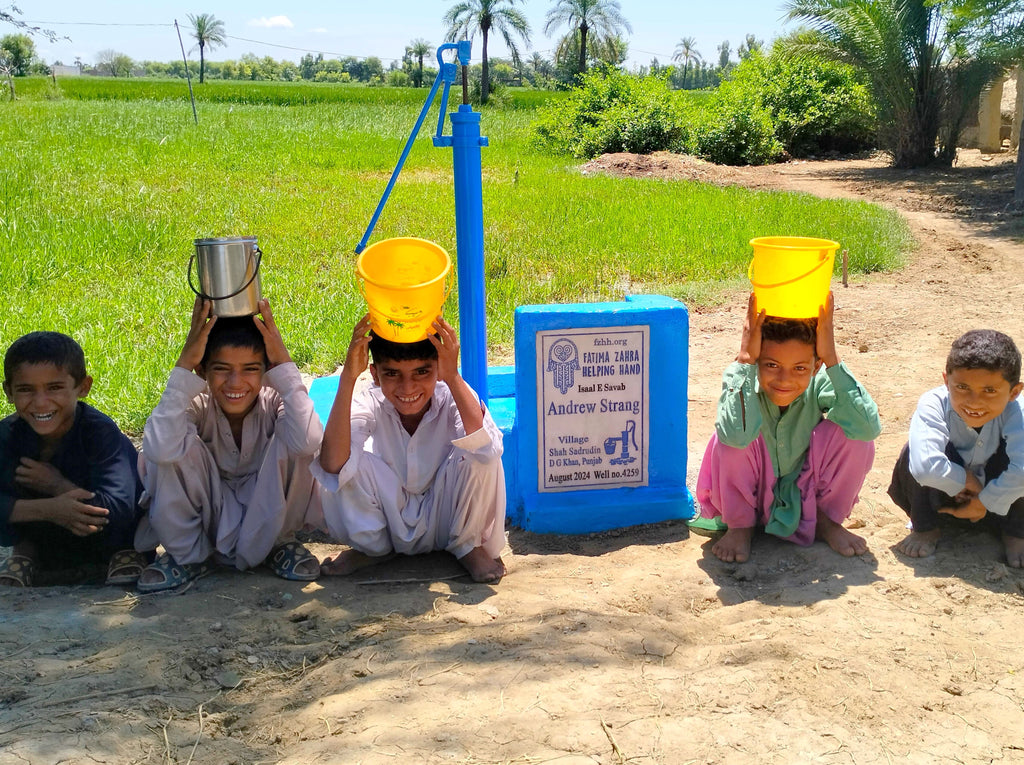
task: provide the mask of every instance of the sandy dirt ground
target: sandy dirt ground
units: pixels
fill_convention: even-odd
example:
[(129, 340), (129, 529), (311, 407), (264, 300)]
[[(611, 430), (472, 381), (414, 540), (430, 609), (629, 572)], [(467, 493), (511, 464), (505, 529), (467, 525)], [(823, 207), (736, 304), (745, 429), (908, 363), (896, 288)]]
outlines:
[[(839, 352), (879, 403), (884, 425), (874, 466), (850, 523), (870, 542), (869, 554), (845, 560), (820, 543), (806, 549), (758, 536), (748, 564), (724, 564), (711, 555), (709, 542), (678, 521), (587, 536), (538, 536), (510, 529), (509, 574), (498, 586), (473, 585), (444, 554), (390, 562), (363, 577), (302, 585), (275, 579), (268, 571), (215, 573), (180, 593), (140, 597), (116, 588), (66, 585), (0, 593), (0, 765), (31, 763), (561, 763), (1024, 763), (1024, 573), (1005, 567), (998, 538), (982, 531), (947, 533), (935, 557), (911, 561), (892, 550), (905, 533), (905, 519), (884, 494), (918, 394), (937, 384), (949, 342), (970, 327), (997, 326), (1024, 344), (1024, 246), (1008, 237), (1021, 218), (1011, 210), (1013, 159), (965, 152), (953, 170), (897, 173), (877, 159), (795, 163), (769, 168), (719, 168), (676, 157), (605, 156), (587, 170), (700, 180), (868, 199), (903, 210), (921, 245), (906, 270), (836, 285)], [(691, 312), (688, 466), (692, 481), (712, 424), (721, 371), (736, 353), (743, 302), (739, 294), (725, 308)]]

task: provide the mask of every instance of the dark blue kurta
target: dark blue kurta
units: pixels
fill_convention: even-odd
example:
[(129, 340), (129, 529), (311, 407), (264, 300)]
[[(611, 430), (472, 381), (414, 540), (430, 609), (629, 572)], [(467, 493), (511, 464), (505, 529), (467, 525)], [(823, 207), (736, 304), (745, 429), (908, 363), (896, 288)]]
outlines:
[(132, 442), (120, 430), (111, 418), (84, 402), (78, 402), (74, 422), (49, 461), (67, 479), (79, 487), (94, 492), (95, 496), (84, 503), (108, 509), (108, 525), (101, 531), (85, 537), (78, 537), (65, 528), (49, 522), (10, 523), (9, 519), (15, 502), (22, 499), (38, 499), (46, 497), (17, 484), (13, 478), (22, 457), (39, 460), (43, 442), (29, 424), (16, 414), (0, 420), (0, 546), (12, 546), (24, 539), (35, 542), (38, 549), (39, 563), (46, 568), (60, 568), (86, 562), (105, 562), (112, 552), (133, 547), (135, 529), (143, 513), (139, 506), (139, 498), (142, 490), (138, 475), (138, 454)]

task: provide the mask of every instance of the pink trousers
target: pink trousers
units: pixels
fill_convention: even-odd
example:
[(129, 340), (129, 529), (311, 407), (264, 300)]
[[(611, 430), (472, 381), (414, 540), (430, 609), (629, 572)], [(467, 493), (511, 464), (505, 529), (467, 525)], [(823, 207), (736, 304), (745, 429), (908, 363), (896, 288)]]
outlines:
[[(824, 420), (812, 430), (807, 456), (796, 482), (801, 498), (801, 517), (796, 531), (786, 539), (805, 546), (814, 542), (818, 511), (834, 521), (840, 524), (849, 517), (874, 458), (874, 442), (848, 439), (837, 424)], [(711, 437), (698, 473), (696, 495), (703, 516), (709, 518), (720, 517), (728, 527), (745, 528), (764, 525), (769, 521), (776, 480), (773, 465), (764, 439), (760, 435), (745, 448), (730, 447), (719, 442), (716, 434)]]

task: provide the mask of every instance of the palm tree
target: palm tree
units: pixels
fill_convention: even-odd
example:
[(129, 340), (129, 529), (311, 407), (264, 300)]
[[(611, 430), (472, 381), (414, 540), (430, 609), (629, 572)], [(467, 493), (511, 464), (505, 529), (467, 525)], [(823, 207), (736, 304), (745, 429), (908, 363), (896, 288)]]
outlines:
[(580, 40), (578, 69), (581, 74), (586, 71), (588, 38), (591, 32), (604, 39), (622, 36), (622, 30), (632, 33), (631, 25), (622, 15), (618, 0), (555, 0), (555, 4), (548, 12), (546, 17), (545, 34), (549, 34), (560, 26), (568, 26), (572, 32), (578, 32)]
[[(951, 36), (943, 6), (927, 0), (789, 0), (787, 20), (806, 21), (816, 33), (791, 46), (795, 52), (815, 55), (852, 64), (865, 74), (879, 108), (880, 139), (884, 148), (892, 153), (895, 166), (905, 168), (925, 166), (936, 162), (936, 145), (945, 110), (955, 102), (963, 104), (978, 77), (976, 70), (992, 65), (983, 59), (957, 59), (958, 40)], [(944, 163), (952, 163), (960, 121), (954, 117), (944, 146), (937, 157)]]
[(553, 71), (553, 64), (539, 52), (534, 52), (531, 57), (529, 63), (530, 68), (533, 73), (533, 84), (538, 85), (539, 81), (552, 75)]
[(717, 49), (719, 57), (719, 69), (724, 73), (729, 68), (730, 62), (730, 44), (728, 40), (725, 40), (719, 45)]
[(518, 0), (462, 0), (449, 9), (444, 16), (443, 21), (448, 27), (447, 40), (451, 42), (461, 38), (472, 40), (478, 30), (481, 34), (482, 42), (481, 103), (486, 103), (489, 95), (488, 44), (489, 35), (492, 29), (499, 33), (514, 60), (520, 56), (515, 37), (521, 38), (525, 44), (529, 45), (530, 27), (525, 15), (514, 6)]
[(423, 73), (423, 64), (424, 58), (432, 52), (432, 47), (429, 42), (421, 38), (418, 38), (410, 42), (406, 49), (406, 53), (409, 57), (417, 59), (417, 71), (414, 80), (416, 88), (422, 87)]
[(205, 63), (204, 56), (205, 48), (208, 44), (211, 50), (218, 46), (226, 45), (226, 33), (224, 23), (211, 14), (204, 13), (196, 16), (188, 14), (189, 20), (193, 28), (193, 36), (197, 41), (200, 53), (200, 83), (204, 83), (204, 73)]
[(672, 60), (677, 62), (681, 61), (684, 63), (683, 80), (683, 89), (686, 89), (688, 69), (691, 62), (699, 63), (703, 60), (701, 55), (696, 49), (696, 40), (692, 37), (683, 37), (677, 45)]
[(745, 61), (753, 55), (763, 49), (763, 41), (757, 39), (755, 35), (746, 33), (744, 42), (740, 43), (737, 53), (741, 61)]

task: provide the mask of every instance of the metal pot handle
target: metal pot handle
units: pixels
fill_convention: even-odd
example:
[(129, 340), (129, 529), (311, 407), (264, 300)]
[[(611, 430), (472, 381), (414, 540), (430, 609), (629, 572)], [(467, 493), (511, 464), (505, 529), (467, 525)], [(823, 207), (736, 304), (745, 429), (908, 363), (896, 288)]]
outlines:
[(214, 296), (208, 295), (196, 289), (192, 279), (193, 263), (195, 259), (195, 251), (191, 254), (187, 274), (189, 287), (200, 298), (206, 300), (224, 300), (229, 299), (238, 295), (245, 291), (252, 283), (258, 275), (263, 254), (257, 243), (253, 247), (254, 253), (247, 254), (247, 260), (255, 259), (255, 263), (251, 277), (239, 289), (234, 292), (224, 296)]

